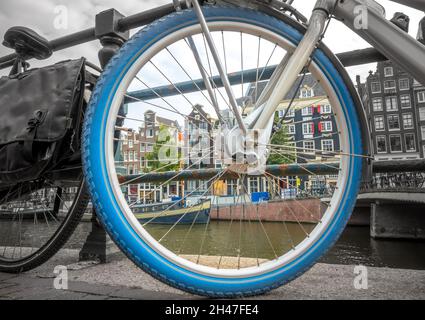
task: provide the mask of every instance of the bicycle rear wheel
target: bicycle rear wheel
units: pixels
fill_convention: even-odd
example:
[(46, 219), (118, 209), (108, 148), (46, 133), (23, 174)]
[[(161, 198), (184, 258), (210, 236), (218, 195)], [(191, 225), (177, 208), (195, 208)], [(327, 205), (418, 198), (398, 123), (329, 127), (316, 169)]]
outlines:
[[(355, 203), (360, 182), (363, 157), (359, 120), (349, 86), (341, 75), (344, 71), (320, 50), (316, 51), (307, 73), (300, 76), (290, 96), (284, 97), (275, 121), (275, 132), (262, 147), (268, 158), (266, 171), (250, 172), (243, 160), (241, 165), (228, 158), (223, 161), (220, 141), (226, 138), (228, 125), (234, 122), (215, 67), (194, 13), (189, 10), (168, 16), (142, 30), (122, 48), (107, 67), (96, 88), (86, 118), (83, 143), (85, 171), (92, 197), (100, 218), (114, 241), (138, 266), (160, 280), (185, 291), (215, 297), (231, 297), (261, 294), (290, 281), (310, 268), (335, 242), (347, 223)], [(245, 115), (249, 116), (273, 73), (272, 67), (293, 51), (303, 35), (285, 22), (252, 10), (228, 7), (205, 7), (203, 10), (232, 84)], [(209, 95), (201, 79), (200, 68), (210, 77), (214, 93)], [(214, 119), (214, 100), (218, 101), (221, 114)], [(195, 50), (200, 55), (201, 67), (195, 60)]]
[(2, 197), (0, 204), (0, 272), (19, 273), (33, 269), (43, 264), (58, 252), (69, 239), (78, 225), (88, 205), (89, 199), (83, 178), (79, 178), (74, 181), (51, 181), (47, 180), (16, 185), (0, 193)]

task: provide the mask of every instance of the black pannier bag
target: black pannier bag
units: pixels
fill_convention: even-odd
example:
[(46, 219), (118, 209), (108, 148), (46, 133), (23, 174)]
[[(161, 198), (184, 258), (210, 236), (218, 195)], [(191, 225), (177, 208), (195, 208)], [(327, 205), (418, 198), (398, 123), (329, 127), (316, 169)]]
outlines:
[(0, 78), (0, 187), (39, 179), (45, 172), (76, 152), (79, 148), (85, 84), (85, 59), (64, 61), (54, 65), (38, 69), (32, 69), (18, 75)]

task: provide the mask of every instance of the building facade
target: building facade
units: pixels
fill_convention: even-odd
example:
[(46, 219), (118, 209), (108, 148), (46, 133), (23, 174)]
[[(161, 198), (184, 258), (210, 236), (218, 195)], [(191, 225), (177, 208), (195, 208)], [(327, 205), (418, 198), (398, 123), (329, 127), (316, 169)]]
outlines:
[(422, 112), (422, 119), (425, 119), (424, 115), (424, 111), (421, 107), (425, 106), (425, 89), (415, 81), (412, 77), (390, 61), (378, 63), (377, 70), (370, 73), (365, 84), (360, 87), (360, 91), (367, 116), (368, 116), (371, 133), (371, 144), (376, 161), (391, 160), (407, 160), (424, 158), (423, 139), (420, 123), (421, 116), (420, 112)]
[[(158, 116), (152, 111), (147, 111), (144, 115), (144, 120), (137, 130), (133, 129), (126, 129), (122, 128), (121, 142), (122, 142), (119, 168), (120, 167), (127, 171), (127, 175), (136, 175), (150, 170), (155, 160), (149, 160), (147, 156), (154, 151), (154, 147), (161, 135), (161, 131), (165, 128), (168, 134), (174, 134), (173, 140), (178, 142), (181, 131), (178, 122)], [(127, 187), (126, 194), (130, 202), (141, 202), (149, 203), (161, 201), (163, 199), (178, 195), (179, 191), (179, 187), (177, 183), (173, 183), (166, 186), (160, 186), (148, 183), (137, 185), (130, 185)]]
[[(288, 154), (287, 160), (295, 159), (294, 163), (305, 164), (303, 163), (334, 162), (339, 162), (339, 157), (340, 145), (337, 125), (332, 107), (326, 93), (311, 74), (307, 74), (302, 82), (299, 90), (294, 87), (282, 101), (279, 106), (277, 113), (278, 118), (283, 119), (283, 124), (287, 131), (288, 141), (286, 145)], [(337, 176), (325, 176), (284, 177), (285, 182), (284, 189), (295, 189), (295, 193), (301, 190), (310, 190), (327, 188), (336, 185)], [(248, 111), (255, 103), (255, 97), (260, 96), (268, 81), (257, 83), (258, 87), (257, 89), (253, 83), (249, 88), (247, 98), (241, 99)], [(250, 183), (250, 188), (254, 190), (265, 191), (269, 184), (261, 181)]]

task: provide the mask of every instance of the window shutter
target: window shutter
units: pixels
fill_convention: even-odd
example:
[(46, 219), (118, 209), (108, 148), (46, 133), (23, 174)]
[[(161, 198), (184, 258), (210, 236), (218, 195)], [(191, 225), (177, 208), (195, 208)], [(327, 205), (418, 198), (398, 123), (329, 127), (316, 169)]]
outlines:
[(320, 115), (321, 111), (321, 105), (317, 105), (317, 111)]

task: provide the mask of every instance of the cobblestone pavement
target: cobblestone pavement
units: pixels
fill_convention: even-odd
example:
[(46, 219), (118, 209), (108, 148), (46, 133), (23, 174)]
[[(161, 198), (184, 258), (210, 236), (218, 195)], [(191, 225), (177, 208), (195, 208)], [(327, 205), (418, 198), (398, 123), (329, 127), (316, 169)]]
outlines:
[[(78, 259), (78, 250), (63, 250), (50, 261), (36, 270), (20, 275), (11, 275), (0, 273), (0, 299), (24, 299), (95, 300), (138, 299), (146, 300), (203, 299), (179, 291), (162, 284), (140, 270), (121, 254), (114, 254), (107, 264), (87, 263), (75, 263)], [(302, 277), (285, 286), (259, 298), (264, 299), (284, 299), (291, 300), (324, 299), (425, 299), (425, 271), (405, 270), (381, 268), (368, 268), (368, 282), (369, 288), (365, 290), (355, 290), (353, 283), (355, 277), (354, 266), (349, 266), (318, 264)], [(59, 265), (68, 267), (68, 290), (56, 290), (53, 285), (55, 277), (54, 270)]]

